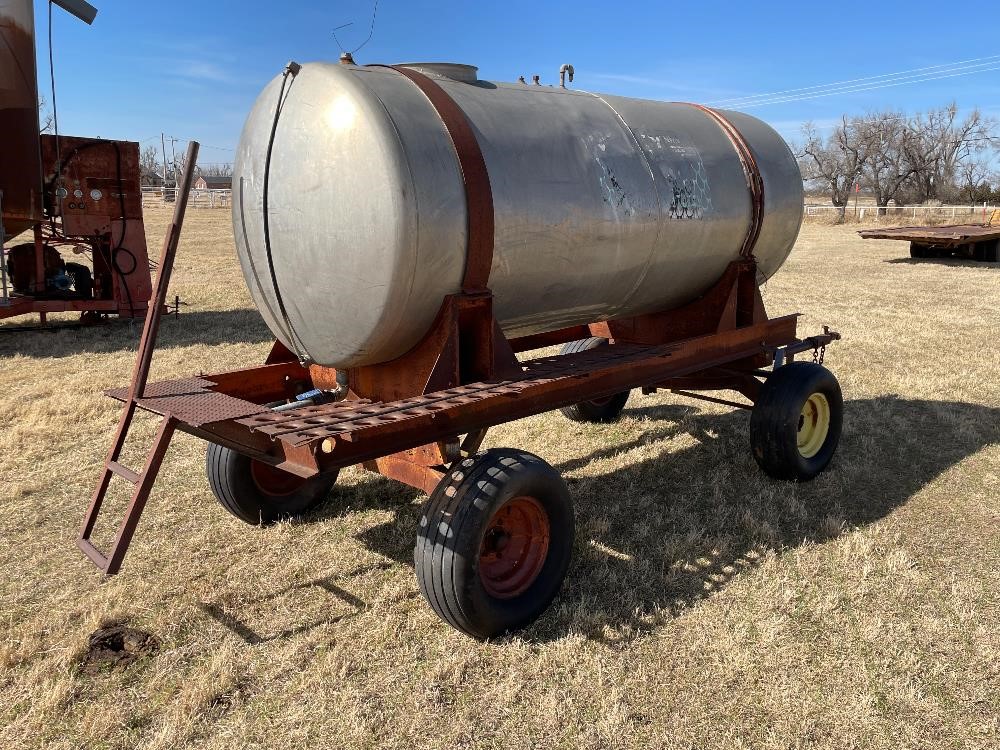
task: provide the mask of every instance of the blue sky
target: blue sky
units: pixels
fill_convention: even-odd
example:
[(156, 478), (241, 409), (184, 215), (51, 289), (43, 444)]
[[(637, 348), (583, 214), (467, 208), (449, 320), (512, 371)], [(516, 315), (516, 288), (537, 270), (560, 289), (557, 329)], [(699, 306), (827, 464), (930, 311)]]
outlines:
[[(975, 107), (1000, 117), (1000, 14), (979, 3), (950, 6), (935, 2), (689, 2), (420, 2), (380, 0), (373, 38), (356, 56), (358, 63), (440, 60), (476, 64), (483, 79), (511, 81), (539, 73), (544, 83), (555, 83), (561, 62), (575, 65), (577, 88), (639, 97), (712, 103), (735, 97), (781, 91), (995, 56), (975, 74), (746, 108), (792, 139), (806, 119), (828, 128), (840, 115), (890, 107), (911, 112), (956, 101), (963, 110)], [(339, 24), (354, 23), (338, 33), (345, 48), (357, 47), (367, 35), (373, 6), (371, 0), (256, 2), (231, 0), (152, 2), (145, 0), (91, 0), (100, 10), (91, 28), (56, 7), (53, 27), (60, 131), (67, 134), (124, 138), (158, 144), (160, 132), (203, 141), (201, 163), (229, 161), (245, 116), (258, 92), (288, 61), (335, 60), (340, 52), (331, 32)], [(36, 0), (40, 87), (48, 100), (47, 3)]]

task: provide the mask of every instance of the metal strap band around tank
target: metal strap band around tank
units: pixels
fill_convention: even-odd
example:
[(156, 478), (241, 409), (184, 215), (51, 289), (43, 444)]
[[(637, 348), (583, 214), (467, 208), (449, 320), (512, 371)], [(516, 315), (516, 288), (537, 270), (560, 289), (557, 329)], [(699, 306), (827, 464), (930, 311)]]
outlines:
[(479, 292), (487, 289), (492, 265), (494, 246), (494, 207), (490, 182), (485, 160), (474, 132), (465, 114), (453, 99), (431, 78), (412, 69), (399, 66), (374, 65), (370, 67), (387, 67), (400, 73), (414, 83), (428, 99), (440, 117), (451, 140), (457, 156), (462, 174), (467, 207), (467, 254), (462, 286), (463, 292)]
[(765, 199), (763, 178), (752, 150), (740, 131), (724, 116), (716, 110), (699, 104), (690, 105), (706, 113), (716, 121), (735, 147), (743, 167), (751, 199), (751, 220), (740, 253), (741, 257), (749, 258), (753, 256), (753, 252), (763, 224)]

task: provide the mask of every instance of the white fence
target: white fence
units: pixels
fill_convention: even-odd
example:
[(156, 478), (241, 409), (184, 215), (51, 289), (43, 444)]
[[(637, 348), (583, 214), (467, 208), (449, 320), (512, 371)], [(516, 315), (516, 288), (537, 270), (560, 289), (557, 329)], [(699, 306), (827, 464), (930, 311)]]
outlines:
[[(883, 219), (897, 222), (904, 219), (928, 221), (950, 219), (956, 222), (972, 222), (989, 219), (995, 206), (944, 205), (938, 206), (921, 205), (917, 206), (891, 206), (880, 208), (870, 204), (843, 208), (827, 204), (804, 204), (805, 217), (834, 217), (842, 210), (847, 217), (855, 217), (859, 220), (873, 220), (877, 222)], [(231, 208), (231, 189), (193, 189), (190, 194), (188, 206), (194, 208)], [(174, 188), (142, 187), (143, 206), (172, 206), (178, 191)]]
[[(187, 205), (192, 208), (229, 208), (231, 204), (231, 189), (191, 189)], [(177, 188), (142, 187), (142, 199), (143, 207), (167, 206), (171, 208), (176, 198)]]
[(805, 217), (834, 217), (842, 212), (848, 217), (855, 217), (859, 220), (873, 220), (877, 222), (883, 220), (897, 222), (904, 219), (929, 221), (950, 219), (956, 222), (972, 222), (988, 220), (995, 207), (990, 205), (965, 205), (961, 206), (951, 205), (890, 206), (880, 208), (872, 204), (854, 206), (850, 205), (845, 208), (831, 205), (819, 205), (805, 204), (804, 209)]

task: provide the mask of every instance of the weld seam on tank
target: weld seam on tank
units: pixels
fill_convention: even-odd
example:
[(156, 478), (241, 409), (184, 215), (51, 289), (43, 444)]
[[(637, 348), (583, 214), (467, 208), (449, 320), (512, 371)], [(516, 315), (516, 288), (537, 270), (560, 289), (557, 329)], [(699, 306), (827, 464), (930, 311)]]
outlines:
[(657, 251), (665, 220), (660, 192), (650, 160), (631, 127), (625, 120), (615, 107), (598, 94), (592, 92), (582, 91), (597, 99), (607, 106), (615, 115), (617, 119), (627, 133), (649, 173), (653, 193), (656, 199), (657, 209), (656, 232), (641, 273), (621, 303), (623, 307), (627, 307), (645, 283)]

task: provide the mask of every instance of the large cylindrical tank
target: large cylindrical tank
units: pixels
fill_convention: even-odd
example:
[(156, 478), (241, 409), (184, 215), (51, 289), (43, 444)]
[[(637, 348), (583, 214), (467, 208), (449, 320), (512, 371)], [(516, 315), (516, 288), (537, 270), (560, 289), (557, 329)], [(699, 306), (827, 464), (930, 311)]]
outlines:
[(0, 189), (2, 193), (3, 226), (8, 236), (21, 232), (42, 218), (40, 142), (34, 36), (33, 0), (0, 0)]
[[(445, 296), (460, 291), (467, 250), (466, 200), (458, 158), (442, 119), (419, 87), (391, 68), (312, 63), (287, 79), (277, 126), (274, 119), (283, 77), (274, 79), (259, 96), (243, 129), (235, 162), (233, 213), (237, 249), (251, 294), (273, 333), (292, 349), (321, 365), (344, 367), (384, 362), (405, 353), (426, 334)], [(454, 100), (469, 120), (486, 162), (494, 206), (495, 245), (489, 282), (497, 318), (507, 336), (526, 335), (584, 323), (668, 309), (689, 302), (708, 289), (739, 254), (751, 222), (752, 202), (744, 167), (734, 143), (712, 115), (689, 104), (649, 101), (543, 86), (479, 81), (472, 66), (415, 64)], [(754, 252), (764, 279), (775, 273), (792, 249), (802, 217), (802, 181), (795, 159), (782, 138), (763, 122), (741, 113), (724, 112), (751, 149), (763, 178), (764, 216)], [(265, 165), (269, 149), (267, 233), (271, 250), (268, 258), (262, 200)]]

